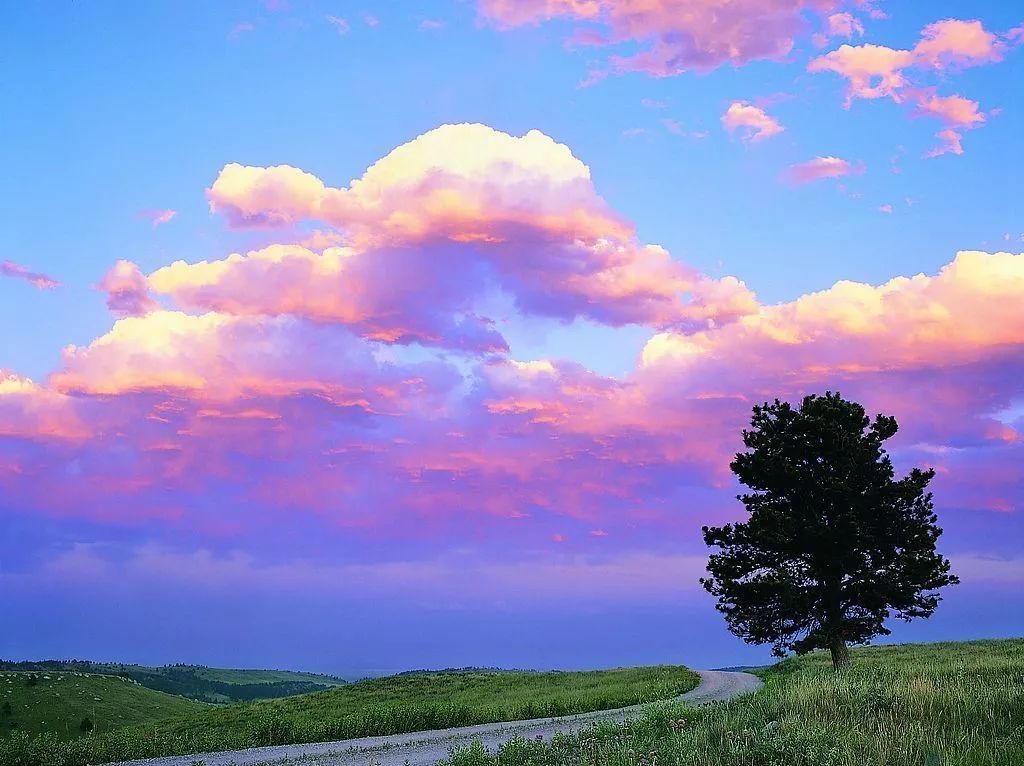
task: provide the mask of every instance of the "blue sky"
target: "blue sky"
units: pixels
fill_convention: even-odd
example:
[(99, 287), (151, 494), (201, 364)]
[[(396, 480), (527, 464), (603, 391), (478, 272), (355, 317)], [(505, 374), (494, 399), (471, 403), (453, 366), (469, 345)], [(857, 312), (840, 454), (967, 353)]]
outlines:
[[(6, 106), (2, 137), (7, 182), (0, 191), (4, 220), (0, 240), (4, 257), (54, 275), (67, 285), (59, 295), (42, 297), (23, 285), (4, 285), (3, 320), (34, 331), (10, 338), (5, 366), (39, 377), (54, 367), (63, 344), (86, 343), (108, 324), (101, 295), (92, 289), (113, 259), (131, 258), (148, 270), (180, 258), (201, 261), (247, 245), (212, 220), (202, 193), (224, 163), (298, 166), (340, 186), (394, 147), (443, 122), (481, 122), (517, 135), (536, 128), (567, 144), (591, 168), (598, 192), (636, 225), (641, 237), (714, 274), (739, 274), (765, 302), (781, 301), (849, 279), (878, 283), (899, 274), (935, 271), (959, 249), (1000, 247), (1007, 232), (1019, 238), (1024, 228), (1015, 168), (1024, 161), (1019, 92), (1024, 76), (1024, 56), (1010, 54), (999, 65), (960, 72), (953, 89), (1003, 112), (967, 139), (967, 154), (924, 160), (935, 126), (891, 102), (859, 101), (845, 111), (840, 77), (804, 72), (807, 55), (819, 52), (805, 39), (787, 62), (763, 61), (661, 80), (634, 73), (580, 89), (595, 51), (564, 49), (569, 22), (501, 31), (481, 23), (472, 2), (401, 3), (291, 2), (276, 11), (255, 3), (40, 3), (9, 9), (5, 37), (8, 65), (0, 96)], [(867, 40), (908, 47), (924, 25), (939, 18), (975, 16), (997, 31), (1019, 24), (1013, 2), (908, 4), (889, 19), (871, 22)], [(783, 188), (777, 178), (786, 166), (818, 155), (836, 155), (863, 161), (868, 172), (849, 181), (854, 200), (833, 188)], [(775, 141), (746, 146), (723, 130), (719, 118), (729, 102), (778, 96), (771, 110), (787, 128)], [(155, 208), (178, 210), (174, 223), (155, 230), (136, 213)], [(673, 120), (702, 139), (680, 137), (666, 130), (663, 120)], [(326, 16), (346, 17), (351, 31), (342, 37)], [(629, 367), (632, 352), (624, 352), (608, 371)], [(424, 20), (443, 21), (443, 29), (420, 29)], [(898, 156), (901, 174), (890, 173), (891, 158)], [(644, 108), (643, 99), (665, 103), (663, 108)], [(375, 28), (362, 21), (369, 13), (380, 20)], [(631, 137), (622, 134), (637, 127), (650, 133)], [(877, 210), (887, 203), (895, 209), (888, 217)], [(242, 23), (254, 29), (232, 33)]]
[[(1024, 256), (955, 258), (960, 250), (1018, 253), (1024, 248), (1024, 92), (1020, 2), (835, 2), (863, 24), (863, 33), (814, 42), (825, 17), (798, 0), (791, 52), (660, 77), (635, 70), (583, 85), (593, 71), (680, 33), (674, 26), (594, 48), (566, 43), (580, 29), (616, 34), (615, 3), (603, 0), (599, 19), (500, 16), (493, 0), (409, 2), (294, 0), (167, 2), (29, 2), (6, 7), (0, 32), (4, 74), (0, 81), (0, 262), (10, 262), (0, 285), (0, 487), (0, 588), (8, 576), (16, 627), (0, 639), (0, 656), (86, 655), (110, 659), (289, 665), (318, 670), (445, 665), (591, 666), (677, 660), (723, 665), (767, 656), (732, 639), (695, 583), (705, 554), (698, 527), (737, 515), (728, 462), (753, 401), (838, 386), (901, 418), (897, 464), (937, 467), (937, 503), (956, 565), (971, 573), (932, 622), (898, 629), (895, 637), (921, 639), (1020, 634), (1024, 609), (1024, 488), (1018, 475), (1024, 442), (1024, 321), (1019, 304)], [(251, 188), (209, 192), (230, 162), (256, 171), (285, 164), (343, 190), (403, 143), (422, 153), (431, 130), (460, 122), (486, 125), (450, 132), (498, 158), (443, 192), (503, 200), (518, 172), (538, 191), (536, 204), (512, 204), (513, 234), (494, 252), (425, 214), (423, 199), (388, 187), (382, 195), (440, 239), (394, 240), (384, 219), (304, 214), (280, 227), (239, 225)], [(335, 285), (341, 309), (369, 294), (388, 317), (428, 321), (488, 305), (466, 274), (501, 269), (507, 322), (489, 317), (509, 348), (465, 351), (439, 340), (397, 341), (352, 320), (322, 317), (316, 281), (292, 283), (301, 268), (265, 282), (212, 283), (192, 293), (159, 270), (179, 260), (190, 279), (201, 262), (303, 240), (314, 229), (331, 232), (361, 257), (385, 263), (364, 283)], [(848, 77), (807, 67), (842, 44), (912, 50), (929, 24), (978, 20), (999, 49), (982, 64), (920, 65), (894, 97), (847, 99)], [(985, 123), (962, 131), (963, 153), (930, 157), (941, 121), (914, 113), (928, 91), (975, 101)], [(763, 141), (746, 141), (721, 123), (733, 102), (755, 104), (785, 128)], [(848, 161), (848, 175), (801, 184), (786, 181), (794, 166), (830, 156)], [(119, 260), (137, 282), (141, 311), (119, 309), (105, 280)], [(931, 278), (885, 302), (878, 290), (829, 289), (844, 279), (874, 285), (923, 272)], [(524, 136), (535, 129), (554, 140), (549, 175), (535, 169)], [(423, 291), (406, 295), (382, 241), (400, 251)], [(422, 162), (444, 177), (464, 149), (457, 142)], [(275, 646), (203, 640), (203, 625), (220, 635), (245, 630)], [(610, 240), (628, 254), (626, 270), (607, 269), (599, 248)], [(508, 235), (508, 210), (487, 210), (485, 234)], [(245, 331), (179, 329), (202, 315)], [(597, 233), (557, 227), (582, 209)], [(636, 253), (654, 243), (671, 254), (653, 266)], [(265, 306), (290, 290), (311, 305)], [(538, 252), (552, 254), (540, 277), (525, 265)], [(320, 251), (302, 256), (311, 270), (331, 260)], [(40, 290), (20, 269), (60, 282)], [(719, 288), (742, 305), (715, 304)], [(604, 589), (625, 578), (636, 592)]]

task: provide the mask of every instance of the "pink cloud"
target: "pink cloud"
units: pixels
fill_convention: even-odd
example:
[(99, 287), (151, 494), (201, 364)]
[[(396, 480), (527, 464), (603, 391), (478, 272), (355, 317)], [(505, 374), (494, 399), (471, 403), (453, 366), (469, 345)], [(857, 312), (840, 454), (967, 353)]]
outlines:
[[(76, 413), (72, 401), (58, 392), (37, 384), (30, 379), (0, 368), (0, 438), (69, 439), (80, 439), (88, 434), (88, 429)], [(0, 469), (4, 463), (0, 458)]]
[[(53, 578), (195, 578), (196, 587), (218, 588), (256, 579), (268, 588), (380, 588), (425, 581), (424, 598), (459, 590), (471, 566), (433, 558), (472, 547), (489, 565), (479, 569), (480, 592), (526, 593), (546, 582), (555, 597), (588, 594), (610, 582), (625, 596), (672, 593), (698, 574), (707, 554), (695, 536), (700, 524), (731, 519), (738, 513), (729, 465), (754, 402), (834, 388), (900, 420), (892, 455), (899, 466), (933, 464), (944, 526), (967, 525), (980, 513), (1011, 517), (1024, 506), (1019, 479), (1024, 423), (1013, 411), (1024, 399), (1024, 254), (963, 252), (935, 274), (897, 277), (878, 285), (845, 281), (783, 303), (760, 305), (736, 278), (715, 279), (677, 266), (662, 249), (636, 242), (632, 228), (598, 198), (584, 164), (549, 139), (493, 135), (475, 128), (387, 156), (347, 187), (333, 189), (300, 171), (244, 169), (211, 189), (211, 202), (260, 222), (320, 220), (345, 235), (318, 248), (282, 243), (212, 261), (174, 263), (147, 276), (125, 261), (103, 279), (109, 294), (145, 304), (150, 289), (176, 306), (123, 317), (89, 343), (65, 348), (57, 368), (39, 384), (9, 371), (0, 375), (0, 487), (7, 510), (30, 529), (58, 518), (69, 539), (107, 539), (111, 548), (75, 548), (54, 563)], [(649, 320), (652, 333), (634, 370), (610, 378), (569, 359), (516, 358), (509, 352), (453, 356), (446, 346), (394, 347), (370, 326), (450, 328), (468, 318), (465, 296), (477, 296), (474, 269), (506, 296), (516, 296), (525, 315)], [(690, 299), (668, 304), (653, 284), (678, 279)], [(476, 194), (494, 203), (468, 216), (462, 206)], [(498, 240), (452, 237), (467, 232), (501, 235)], [(151, 547), (152, 539), (167, 540), (174, 550)], [(614, 540), (616, 559), (600, 557)]]
[(951, 96), (938, 96), (932, 88), (910, 94), (916, 106), (914, 114), (938, 119), (946, 126), (936, 134), (940, 141), (939, 145), (930, 151), (927, 156), (934, 157), (947, 153), (962, 154), (962, 132), (979, 126), (985, 122), (986, 118), (979, 110), (978, 102), (957, 95)]
[(936, 117), (946, 125), (937, 135), (941, 144), (926, 155), (932, 157), (947, 153), (962, 154), (962, 129), (979, 126), (985, 120), (978, 110), (978, 103), (959, 96), (936, 96), (934, 87), (916, 87), (910, 78), (912, 74), (920, 75), (930, 71), (957, 70), (1000, 61), (1013, 38), (1013, 30), (1002, 38), (984, 29), (980, 21), (967, 21), (948, 19), (925, 26), (913, 50), (900, 50), (869, 44), (855, 46), (843, 45), (836, 50), (812, 60), (807, 67), (810, 72), (832, 71), (847, 79), (846, 108), (850, 107), (853, 99), (875, 99), (887, 97), (898, 103), (908, 101), (916, 106), (913, 114)]
[(862, 23), (850, 13), (842, 12), (829, 15), (826, 20), (826, 27), (828, 34), (832, 37), (843, 37), (849, 39), (856, 35), (864, 35), (864, 29)]
[[(706, 298), (714, 292), (714, 304), (738, 311), (753, 304), (750, 292), (737, 280), (716, 284), (675, 260), (662, 248), (637, 242), (630, 224), (610, 209), (594, 188), (588, 168), (565, 147), (535, 130), (519, 138), (479, 125), (448, 125), (428, 132), (386, 155), (346, 188), (333, 188), (297, 168), (225, 166), (208, 192), (212, 211), (223, 213), (232, 225), (285, 226), (312, 219), (328, 223), (344, 234), (347, 246), (317, 253), (274, 248), (212, 264), (177, 263), (150, 276), (151, 286), (192, 308), (216, 308), (244, 312), (247, 302), (259, 313), (289, 313), (365, 325), (375, 339), (445, 345), (446, 328), (411, 326), (429, 316), (444, 316), (447, 328), (453, 311), (463, 315), (467, 327), (478, 326), (474, 341), (454, 345), (487, 349), (502, 348), (487, 320), (478, 321), (478, 303), (492, 285), (510, 294), (521, 312), (570, 319), (583, 316), (606, 324), (652, 323), (659, 326), (731, 319), (733, 315), (714, 315)], [(272, 272), (277, 286), (273, 291), (250, 289)], [(720, 294), (728, 287), (735, 295), (725, 302)]]
[(912, 52), (870, 44), (852, 46), (844, 44), (838, 49), (811, 61), (807, 67), (810, 72), (832, 71), (846, 78), (849, 82), (846, 105), (850, 106), (854, 98), (873, 99), (888, 97), (899, 100), (899, 92), (908, 83), (902, 72), (913, 64), (914, 58)]
[(138, 212), (137, 217), (150, 221), (153, 228), (156, 228), (169, 222), (176, 216), (177, 211), (170, 209), (149, 209)]
[[(373, 345), (338, 328), (295, 319), (159, 312), (123, 320), (87, 347), (69, 350), (46, 386), (9, 375), (0, 386), (0, 486), (13, 505), (33, 515), (59, 515), (69, 528), (76, 518), (117, 530), (117, 538), (185, 537), (202, 554), (140, 548), (121, 564), (85, 550), (61, 561), (56, 578), (77, 570), (83, 576), (192, 578), (204, 588), (228, 588), (253, 577), (273, 588), (314, 588), (358, 581), (376, 589), (426, 579), (443, 589), (466, 565), (436, 566), (417, 557), (412, 546), (428, 543), (438, 552), (472, 534), (502, 541), (501, 558), (479, 572), (482, 592), (527, 593), (536, 583), (501, 577), (527, 569), (539, 577), (563, 576), (551, 598), (594, 594), (595, 579), (618, 577), (622, 592), (647, 597), (700, 572), (704, 550), (674, 550), (690, 529), (735, 513), (728, 464), (753, 402), (836, 386), (875, 409), (897, 414), (902, 427), (895, 458), (922, 464), (924, 449), (941, 472), (936, 498), (947, 509), (1019, 508), (1017, 474), (1024, 436), (993, 416), (1024, 394), (1018, 348), (1024, 347), (1024, 317), (1015, 298), (1024, 285), (1024, 255), (963, 253), (936, 275), (897, 278), (878, 286), (845, 282), (787, 303), (765, 306), (738, 322), (689, 334), (659, 333), (647, 345), (640, 366), (623, 380), (608, 379), (567, 361), (494, 359), (462, 371), (440, 360), (413, 364), (379, 359)], [(324, 540), (326, 550), (346, 550), (384, 539), (399, 561), (359, 565), (309, 549), (308, 540)], [(577, 556), (562, 562), (530, 558), (554, 539)], [(577, 555), (614, 538), (617, 558), (603, 561)], [(277, 557), (268, 563), (258, 551), (270, 528)], [(970, 469), (962, 462), (983, 450), (988, 471)], [(943, 476), (972, 476), (969, 489)], [(674, 552), (658, 553), (661, 541), (671, 538)]]
[(962, 21), (950, 19), (930, 24), (922, 30), (921, 37), (912, 50), (900, 50), (872, 44), (853, 46), (844, 44), (836, 50), (812, 60), (807, 67), (810, 72), (832, 71), (848, 79), (847, 107), (854, 98), (871, 99), (889, 97), (897, 101), (901, 101), (901, 90), (910, 84), (905, 71), (912, 69), (942, 69), (950, 67), (962, 68), (1000, 61), (1007, 45), (977, 21)]
[(789, 166), (784, 174), (785, 178), (794, 183), (801, 184), (832, 178), (836, 178), (858, 174), (863, 172), (863, 166), (855, 165), (844, 159), (832, 156), (818, 157), (806, 162)]
[[(647, 364), (663, 357), (695, 360), (702, 357), (734, 359), (739, 348), (765, 361), (784, 344), (792, 346), (782, 363), (796, 374), (821, 375), (829, 371), (873, 372), (942, 364), (970, 363), (986, 353), (1024, 343), (1024, 313), (1008, 306), (1014, 291), (1024, 287), (1024, 255), (963, 251), (935, 276), (899, 277), (879, 286), (843, 281), (824, 291), (805, 295), (792, 302), (764, 308), (733, 326), (686, 336), (661, 335), (652, 340), (643, 354)], [(722, 357), (720, 343), (738, 344)]]
[(142, 315), (159, 308), (159, 304), (152, 298), (147, 280), (135, 263), (120, 259), (104, 276), (97, 287), (107, 293), (107, 307), (119, 316), (133, 316)]
[(9, 260), (0, 262), (0, 275), (22, 280), (27, 282), (39, 289), (54, 289), (62, 284), (55, 279), (45, 274), (38, 272), (33, 272), (26, 267)]
[(847, 12), (837, 12), (826, 17), (823, 31), (814, 35), (812, 39), (815, 45), (820, 48), (826, 46), (830, 39), (838, 38), (851, 39), (855, 36), (863, 36), (864, 28), (860, 20), (852, 14)]
[(948, 19), (930, 24), (922, 30), (921, 38), (913, 50), (918, 65), (936, 69), (955, 68), (963, 68), (1001, 61), (1007, 45), (994, 34), (984, 29), (982, 23), (976, 20), (968, 21)]
[(725, 129), (731, 133), (741, 130), (741, 137), (744, 142), (757, 142), (778, 134), (784, 131), (783, 126), (774, 118), (769, 115), (761, 108), (745, 102), (732, 102), (722, 117), (721, 121)]
[(632, 42), (642, 46), (638, 52), (625, 56), (611, 56), (607, 70), (594, 71), (587, 82), (594, 83), (609, 72), (639, 71), (656, 77), (673, 76), (689, 70), (709, 71), (727, 63), (738, 65), (761, 59), (780, 60), (790, 53), (806, 26), (805, 14), (831, 12), (840, 3), (811, 0), (625, 0), (477, 0), (481, 17), (501, 28), (510, 28), (562, 18), (598, 24), (607, 29), (609, 42)]

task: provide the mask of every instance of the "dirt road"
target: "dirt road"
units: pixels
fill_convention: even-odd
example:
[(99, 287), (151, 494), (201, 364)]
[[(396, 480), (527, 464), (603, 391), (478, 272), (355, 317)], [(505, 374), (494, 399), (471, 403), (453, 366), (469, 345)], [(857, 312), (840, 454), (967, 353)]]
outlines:
[[(562, 717), (486, 724), (447, 729), (319, 743), (274, 746), (235, 751), (168, 757), (127, 762), (127, 766), (191, 766), (200, 762), (205, 766), (250, 766), (280, 762), (310, 766), (430, 766), (448, 755), (450, 747), (481, 741), (491, 752), (513, 737), (534, 738), (540, 736), (547, 740), (557, 733), (567, 733), (595, 721), (622, 721), (636, 715), (643, 705)], [(677, 701), (696, 705), (725, 700), (757, 690), (762, 684), (758, 678), (748, 673), (721, 671), (697, 671), (701, 677), (699, 685), (691, 691), (678, 697)]]

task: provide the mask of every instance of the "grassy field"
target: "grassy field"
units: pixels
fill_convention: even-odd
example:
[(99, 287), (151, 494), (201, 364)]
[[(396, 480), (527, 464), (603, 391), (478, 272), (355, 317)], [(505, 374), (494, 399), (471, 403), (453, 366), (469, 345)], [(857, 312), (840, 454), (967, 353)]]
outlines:
[(0, 671), (0, 737), (13, 731), (31, 735), (50, 731), (56, 739), (65, 740), (84, 736), (82, 721), (88, 717), (93, 732), (98, 735), (125, 726), (148, 723), (178, 715), (196, 712), (204, 708), (199, 703), (148, 689), (121, 678), (77, 673), (36, 673)]
[(65, 661), (49, 660), (34, 662), (0, 662), (0, 670), (34, 671), (47, 674), (76, 672), (119, 676), (128, 678), (148, 688), (201, 701), (222, 704), (260, 699), (269, 699), (323, 690), (344, 684), (345, 680), (332, 676), (293, 671), (250, 669), (226, 669), (195, 665), (176, 664), (157, 667), (115, 663), (101, 663), (79, 660)]
[(0, 766), (73, 766), (164, 755), (195, 753), (286, 743), (324, 741), (587, 711), (671, 698), (693, 688), (699, 680), (693, 672), (675, 665), (602, 671), (534, 673), (528, 672), (476, 672), (422, 673), (369, 680), (302, 696), (194, 710), (185, 715), (69, 741), (48, 734), (32, 737), (14, 731), (0, 740)]
[(1024, 763), (1024, 639), (868, 648), (854, 651), (854, 667), (836, 676), (827, 656), (817, 655), (786, 661), (762, 673), (767, 685), (758, 694), (698, 710), (672, 705), (656, 706), (641, 719), (624, 727), (603, 725), (576, 737), (560, 738), (551, 744), (517, 741), (503, 747), (497, 758), (477, 747), (459, 751), (444, 766), (544, 766), (1019, 766)]

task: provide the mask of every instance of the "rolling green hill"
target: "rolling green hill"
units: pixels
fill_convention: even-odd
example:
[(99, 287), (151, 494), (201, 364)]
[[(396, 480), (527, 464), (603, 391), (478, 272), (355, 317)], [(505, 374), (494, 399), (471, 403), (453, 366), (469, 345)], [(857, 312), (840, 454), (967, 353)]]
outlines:
[[(36, 673), (0, 671), (0, 737), (14, 730), (30, 735), (51, 731), (61, 741), (85, 735), (90, 728), (97, 735), (130, 725), (148, 723), (178, 715), (197, 712), (203, 708), (201, 704), (179, 697), (152, 690), (118, 677), (67, 672)], [(86, 718), (90, 724), (83, 729), (82, 723)]]
[(324, 741), (596, 710), (673, 697), (697, 686), (698, 675), (680, 666), (652, 667), (580, 672), (459, 672), (421, 673), (368, 680), (306, 695), (225, 706), (206, 706), (181, 715), (96, 736), (66, 742), (50, 737), (9, 737), (0, 740), (0, 766), (27, 766), (44, 761), (55, 766), (74, 766), (165, 755), (239, 749), (272, 744)]
[(1024, 762), (1024, 640), (1010, 640), (871, 647), (853, 651), (853, 667), (836, 674), (826, 653), (791, 659), (759, 672), (767, 684), (758, 694), (699, 709), (670, 705), (652, 709), (639, 720), (625, 727), (604, 725), (582, 736), (568, 737), (553, 743), (519, 742), (502, 747), (498, 753), (488, 753), (479, 748), (467, 748), (439, 766), (633, 766), (818, 766), (1021, 766)]
[(248, 669), (225, 669), (194, 665), (175, 664), (156, 667), (114, 663), (100, 663), (77, 660), (67, 661), (48, 660), (35, 662), (0, 662), (0, 670), (35, 671), (39, 673), (72, 672), (120, 676), (134, 681), (147, 688), (210, 703), (227, 703), (276, 698), (324, 690), (346, 683), (342, 679), (332, 676), (293, 671)]

